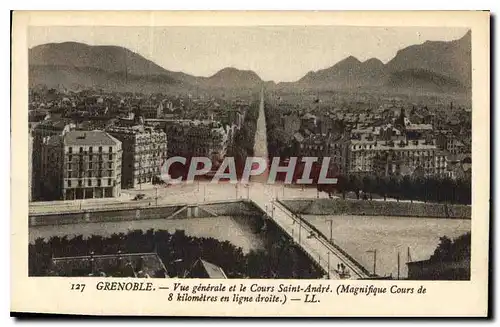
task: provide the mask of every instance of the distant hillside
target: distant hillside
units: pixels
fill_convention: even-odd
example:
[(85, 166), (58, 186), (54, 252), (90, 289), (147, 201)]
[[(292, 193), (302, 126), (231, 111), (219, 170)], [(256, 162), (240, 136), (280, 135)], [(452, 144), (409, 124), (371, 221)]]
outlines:
[(179, 72), (175, 72), (164, 69), (153, 62), (123, 47), (111, 46), (94, 46), (73, 42), (65, 42), (40, 45), (29, 50), (30, 80), (30, 86), (45, 86), (55, 88), (63, 87), (78, 90), (92, 88), (113, 91), (137, 91), (147, 93), (155, 92), (184, 91), (195, 89), (232, 89), (253, 88), (264, 83), (256, 73), (232, 68), (225, 68), (210, 77), (199, 77)]
[(350, 56), (349, 57), (339, 62), (332, 67), (314, 72), (310, 72), (297, 82), (300, 87), (309, 88), (337, 88), (341, 89), (350, 88), (354, 88), (366, 85), (374, 85), (381, 84), (386, 75), (384, 65), (380, 60), (373, 58), (361, 63), (357, 58)]
[(180, 82), (166, 75), (158, 75), (142, 76), (126, 74), (122, 72), (109, 72), (99, 69), (87, 67), (49, 66), (45, 65), (31, 65), (29, 68), (29, 83), (30, 87), (45, 86), (49, 88), (62, 89), (67, 89), (77, 91), (88, 89), (102, 89), (107, 91), (124, 92), (141, 92), (145, 93), (168, 92), (177, 90), (186, 86)]
[(406, 70), (395, 72), (390, 75), (385, 86), (391, 88), (392, 90), (404, 92), (405, 90), (412, 89), (417, 93), (435, 93), (458, 94), (466, 93), (469, 89), (458, 80), (423, 69), (409, 69)]
[(230, 67), (232, 68), (224, 68), (202, 82), (206, 87), (221, 88), (253, 88), (261, 85), (263, 82), (259, 76), (255, 72), (247, 70), (240, 70)]
[(269, 89), (298, 92), (305, 89), (314, 90), (372, 90), (376, 92), (418, 94), (436, 93), (441, 94), (447, 93), (460, 94), (470, 98), (471, 90), (471, 35), (470, 31), (460, 39), (448, 42), (428, 41), (419, 45), (413, 45), (398, 51), (395, 57), (385, 65), (378, 59), (372, 58), (362, 62), (351, 55), (331, 67), (314, 72), (310, 72), (296, 82), (279, 83), (265, 82), (253, 71), (225, 68), (209, 77), (199, 77), (167, 70), (140, 55), (122, 47), (112, 46), (93, 46), (72, 42), (45, 44), (29, 49), (30, 79), (30, 86), (45, 85), (51, 87), (64, 87), (70, 89), (99, 88), (112, 91), (138, 91), (146, 93), (194, 90), (251, 90), (264, 85)]
[(33, 48), (29, 50), (29, 65), (43, 66), (83, 68), (93, 68), (108, 72), (129, 74), (141, 76), (148, 75), (168, 75), (172, 73), (157, 65), (153, 62), (125, 48), (116, 46), (90, 46), (85, 44), (73, 42), (67, 42), (63, 43), (53, 43), (41, 45)]
[(448, 42), (436, 41), (428, 41), (419, 45), (413, 45), (398, 51), (395, 57), (385, 65), (378, 59), (372, 58), (362, 62), (351, 55), (331, 67), (314, 72), (310, 72), (298, 81), (293, 83), (279, 83), (278, 88), (289, 90), (299, 89), (338, 90), (374, 89), (385, 92), (422, 93), (462, 93), (470, 95), (471, 89), (471, 35), (470, 31), (460, 39)]
[(471, 32), (469, 31), (460, 39), (448, 42), (436, 41), (428, 41), (422, 44), (410, 46), (399, 51), (395, 57), (386, 65), (388, 70), (392, 72), (402, 71), (410, 69), (422, 69), (457, 80), (466, 87), (471, 87)]

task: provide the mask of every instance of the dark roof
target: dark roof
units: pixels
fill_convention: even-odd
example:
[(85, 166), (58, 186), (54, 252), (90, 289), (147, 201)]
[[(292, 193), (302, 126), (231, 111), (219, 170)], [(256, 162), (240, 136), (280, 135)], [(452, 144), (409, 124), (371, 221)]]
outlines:
[(63, 130), (65, 126), (71, 123), (72, 122), (68, 119), (61, 119), (59, 120), (47, 120), (41, 121), (39, 125), (37, 125), (41, 128), (48, 127), (52, 127)]
[(409, 266), (421, 266), (431, 263), (431, 260), (429, 259), (425, 260), (415, 261), (407, 262), (406, 265)]
[(221, 279), (228, 279), (224, 272), (222, 268), (216, 265), (206, 261), (202, 259), (198, 259), (193, 265), (191, 269), (188, 274), (192, 277), (199, 278), (206, 278), (205, 276), (197, 276), (203, 272), (203, 275), (206, 273), (207, 278)]
[(107, 133), (102, 131), (71, 131), (66, 133), (64, 137), (64, 144), (67, 145), (83, 146), (86, 145), (94, 145), (111, 146), (116, 145), (121, 142)]
[(207, 273), (210, 278), (214, 278), (225, 279), (227, 278), (222, 268), (214, 264), (208, 262), (204, 260), (200, 259), (200, 261)]
[[(56, 275), (63, 276), (71, 275), (73, 270), (80, 270), (80, 274), (83, 276), (93, 273), (100, 272), (113, 277), (113, 270), (119, 263), (123, 272), (133, 277), (153, 277), (157, 276), (157, 272), (162, 272), (165, 277), (168, 277), (167, 271), (163, 263), (156, 253), (125, 253), (123, 254), (97, 255), (93, 255), (70, 257), (64, 257), (52, 258), (52, 269)], [(139, 262), (141, 267), (137, 267)]]

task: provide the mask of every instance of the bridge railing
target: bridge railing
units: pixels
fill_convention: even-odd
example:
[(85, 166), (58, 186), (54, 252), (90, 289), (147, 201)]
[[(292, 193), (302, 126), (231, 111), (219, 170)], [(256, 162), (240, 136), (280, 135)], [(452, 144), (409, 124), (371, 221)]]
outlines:
[[(310, 229), (310, 232), (314, 232), (317, 236), (318, 241), (322, 243), (326, 248), (333, 250), (333, 252), (337, 251), (347, 259), (348, 261), (343, 260), (346, 265), (353, 270), (359, 275), (361, 276), (363, 275), (370, 276), (370, 272), (355, 259), (339, 246), (327, 240), (323, 233), (316, 227), (306, 220), (302, 218), (287, 207), (281, 200), (277, 199), (275, 202), (287, 210), (281, 210), (295, 221), (299, 220), (299, 224), (301, 222)], [(356, 267), (352, 267), (351, 263)]]
[(30, 205), (29, 210), (29, 215), (31, 216), (55, 214), (64, 214), (71, 213), (92, 212), (109, 211), (122, 210), (134, 210), (150, 208), (163, 208), (177, 206), (202, 205), (200, 204), (207, 205), (221, 203), (241, 202), (241, 199), (229, 199), (225, 200), (213, 200), (205, 202), (198, 202), (174, 201), (167, 203), (153, 203), (149, 204), (150, 201), (112, 202), (100, 203), (96, 207), (96, 203), (83, 203), (82, 205), (75, 203), (60, 203), (54, 206), (45, 207), (45, 203), (39, 203), (34, 205)]

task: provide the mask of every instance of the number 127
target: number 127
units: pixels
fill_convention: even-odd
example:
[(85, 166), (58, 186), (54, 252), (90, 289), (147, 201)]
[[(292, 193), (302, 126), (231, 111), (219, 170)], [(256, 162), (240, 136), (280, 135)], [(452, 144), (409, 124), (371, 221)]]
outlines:
[(71, 290), (73, 290), (83, 292), (85, 288), (85, 284), (71, 284)]

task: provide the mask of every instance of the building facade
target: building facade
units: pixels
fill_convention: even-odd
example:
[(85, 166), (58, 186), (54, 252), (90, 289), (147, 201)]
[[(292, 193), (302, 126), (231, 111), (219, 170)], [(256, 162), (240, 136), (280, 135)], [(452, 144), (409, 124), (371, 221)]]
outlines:
[(226, 154), (228, 145), (230, 140), (230, 127), (228, 126), (225, 128), (220, 122), (211, 120), (178, 120), (166, 124), (166, 131), (169, 142), (168, 153), (168, 157), (181, 156), (188, 158), (193, 157), (208, 157), (215, 161), (222, 161)]
[(129, 127), (114, 127), (107, 130), (108, 133), (117, 139), (122, 143), (122, 188), (140, 188), (142, 184), (151, 182), (161, 174), (161, 167), (167, 155), (167, 138), (165, 132), (143, 125), (138, 125)]
[(349, 173), (374, 173), (381, 176), (396, 175), (411, 175), (413, 176), (422, 175), (426, 176), (435, 174), (435, 152), (437, 148), (433, 142), (429, 142), (425, 140), (399, 141), (366, 141), (350, 140)]
[(100, 131), (70, 131), (63, 134), (45, 138), (42, 148), (42, 169), (43, 177), (42, 181), (43, 191), (47, 196), (47, 200), (68, 200), (115, 197), (120, 196), (121, 186), (121, 142), (104, 132)]
[(47, 194), (43, 193), (44, 185), (44, 175), (42, 169), (42, 152), (46, 142), (47, 142), (49, 137), (56, 136), (60, 136), (76, 128), (76, 124), (63, 120), (52, 121), (54, 120), (45, 120), (33, 126), (31, 133), (31, 180), (31, 200), (34, 201), (45, 200)]
[(463, 153), (465, 150), (465, 146), (460, 140), (456, 139), (451, 132), (439, 132), (436, 138), (437, 146), (441, 149), (449, 152), (449, 153), (454, 155)]

